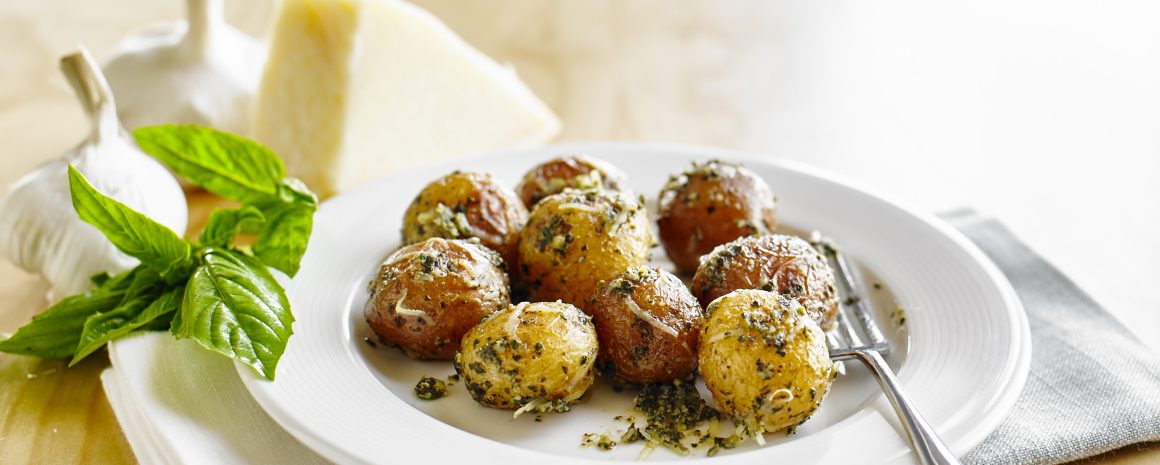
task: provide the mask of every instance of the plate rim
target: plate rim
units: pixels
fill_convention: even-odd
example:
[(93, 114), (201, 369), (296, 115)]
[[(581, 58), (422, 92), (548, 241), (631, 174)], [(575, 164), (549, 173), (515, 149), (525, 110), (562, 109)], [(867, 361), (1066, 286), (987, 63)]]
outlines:
[[(516, 147), (467, 153), (436, 162), (413, 166), (368, 182), (326, 200), (320, 206), (320, 211), (333, 200), (373, 190), (386, 179), (405, 176), (412, 171), (442, 166), (454, 169), (454, 165), (494, 157), (508, 157), (534, 153), (637, 152), (665, 152), (707, 159), (725, 159), (770, 165), (832, 182), (887, 203), (919, 220), (948, 239), (978, 265), (1002, 299), (1017, 348), (1016, 358), (1005, 378), (1006, 389), (998, 395), (984, 417), (957, 437), (944, 440), (955, 455), (961, 457), (981, 442), (1009, 416), (1025, 386), (1029, 373), (1033, 348), (1028, 317), (1014, 288), (996, 264), (969, 238), (933, 213), (923, 210), (856, 179), (800, 161), (758, 152), (695, 144), (618, 141), (574, 141), (528, 147)], [(257, 375), (246, 364), (234, 363), (247, 391), (267, 415), (298, 440), (327, 459), (345, 463), (366, 463), (360, 457), (329, 443), (276, 404), (263, 387), (269, 381)], [(877, 405), (889, 405), (882, 394), (878, 394), (869, 406), (843, 420), (839, 424), (867, 415)], [(897, 374), (901, 380), (908, 378), (909, 364), (904, 364)], [(539, 451), (520, 449), (546, 458), (566, 459)], [(288, 278), (281, 281), (288, 291), (293, 280)], [(571, 458), (573, 462), (594, 463), (599, 461)], [(887, 418), (888, 423), (896, 424), (897, 418)], [(909, 456), (914, 453), (908, 450), (904, 455)]]

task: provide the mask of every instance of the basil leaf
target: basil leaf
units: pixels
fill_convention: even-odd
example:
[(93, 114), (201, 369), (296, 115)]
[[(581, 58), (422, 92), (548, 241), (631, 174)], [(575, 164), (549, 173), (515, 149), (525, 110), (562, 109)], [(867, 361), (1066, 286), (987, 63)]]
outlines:
[(167, 290), (123, 328), (113, 332), (109, 340), (114, 340), (138, 329), (152, 330), (156, 331), (167, 330), (174, 315), (179, 311), (184, 292), (185, 286), (181, 285)]
[(93, 314), (86, 319), (70, 365), (74, 365), (98, 349), (104, 346), (107, 342), (149, 322), (154, 318), (149, 318), (135, 326), (130, 326), (134, 319), (142, 315), (146, 309), (158, 303), (165, 292), (164, 282), (157, 273), (149, 271), (137, 273), (132, 283), (117, 306), (110, 311)]
[(258, 239), (252, 247), (254, 254), (267, 265), (281, 271), (291, 277), (295, 276), (299, 268), (300, 261), (306, 250), (312, 230), (314, 209), (300, 206), (290, 206), (275, 213), (265, 225)]
[(265, 217), (258, 208), (251, 206), (246, 206), (239, 209), (218, 209), (213, 212), (198, 241), (203, 246), (225, 247), (231, 245), (237, 234), (241, 232), (258, 232), (265, 221)]
[(314, 207), (318, 202), (317, 196), (300, 180), (296, 178), (285, 178), (280, 181), (278, 188), (278, 194), (283, 203)]
[(112, 276), (107, 272), (101, 272), (90, 277), (90, 280), (95, 287), (99, 287), (105, 284)]
[(68, 168), (69, 181), (73, 206), (81, 219), (97, 228), (121, 251), (138, 259), (142, 263), (156, 270), (166, 279), (179, 278), (191, 265), (191, 245), (165, 226), (155, 222), (144, 215), (99, 192), (70, 164)]
[(278, 195), (278, 182), (286, 176), (284, 164), (271, 150), (254, 141), (224, 132), (204, 127), (189, 125), (164, 125), (138, 128), (132, 132), (138, 144), (147, 153), (158, 159), (181, 176), (215, 194), (246, 204), (256, 203)]
[(65, 299), (34, 317), (31, 322), (21, 328), (9, 338), (0, 341), (0, 351), (17, 354), (38, 356), (44, 358), (66, 358), (72, 355), (77, 346), (85, 322), (88, 317), (98, 312), (110, 309), (116, 306), (121, 297), (102, 294), (79, 294)]
[(184, 286), (179, 286), (165, 291), (155, 298), (142, 309), (138, 304), (130, 307), (120, 306), (111, 312), (93, 315), (86, 320), (82, 335), (70, 366), (75, 364), (110, 341), (117, 339), (139, 329), (164, 330), (180, 306), (182, 296), (184, 292)]
[(292, 277), (296, 275), (302, 257), (306, 250), (313, 225), (313, 216), (317, 208), (317, 197), (299, 180), (292, 178), (284, 178), (279, 185), (279, 194), (276, 201), (266, 202), (258, 205), (268, 219), (253, 247), (254, 254), (266, 264)]
[(78, 345), (86, 320), (92, 315), (115, 308), (122, 300), (134, 277), (145, 267), (139, 267), (107, 280), (104, 285), (89, 292), (68, 297), (32, 318), (31, 322), (22, 327), (9, 338), (0, 340), (0, 351), (4, 352), (48, 358), (66, 358), (72, 356)]
[(134, 268), (103, 280), (101, 284), (91, 292), (102, 292), (112, 294), (124, 295), (136, 280), (137, 275), (147, 271), (147, 266), (139, 265)]
[(263, 264), (254, 258), (232, 250), (207, 247), (200, 252), (202, 265), (196, 269), (187, 284), (179, 317), (175, 318), (172, 332), (179, 338), (193, 339), (203, 346), (249, 365), (269, 379), (273, 381), (276, 366), (292, 333), (293, 318), (285, 292)]

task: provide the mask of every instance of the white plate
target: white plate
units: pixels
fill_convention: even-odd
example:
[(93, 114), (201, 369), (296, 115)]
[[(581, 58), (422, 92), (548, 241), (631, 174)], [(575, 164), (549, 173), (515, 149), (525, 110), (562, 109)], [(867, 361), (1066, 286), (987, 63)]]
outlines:
[[(363, 338), (371, 335), (362, 315), (366, 284), (384, 256), (400, 245), (401, 218), (410, 201), (426, 183), (455, 169), (491, 172), (512, 187), (527, 169), (556, 154), (582, 152), (611, 161), (629, 175), (631, 188), (654, 197), (669, 175), (685, 168), (692, 161), (713, 158), (740, 161), (766, 179), (780, 199), (779, 219), (797, 230), (820, 230), (836, 239), (861, 272), (865, 293), (871, 294), (884, 327), (897, 307), (905, 309), (906, 329), (890, 328), (888, 336), (897, 349), (891, 358), (905, 386), (927, 419), (956, 453), (962, 454), (983, 439), (1008, 414), (1026, 379), (1031, 351), (1028, 324), (1014, 291), (990, 261), (969, 241), (931, 215), (911, 210), (809, 167), (722, 150), (699, 147), (601, 143), (562, 145), (492, 154), (409, 170), (326, 201), (316, 216), (315, 231), (300, 273), (287, 288), (296, 318), (295, 333), (279, 365), (275, 382), (264, 381), (243, 366), (238, 370), (251, 394), (281, 426), (319, 453), (339, 463), (404, 463), (412, 459), (437, 464), (459, 459), (512, 463), (578, 463), (635, 458), (642, 444), (623, 445), (608, 453), (579, 445), (583, 433), (615, 431), (614, 416), (626, 413), (633, 396), (600, 385), (589, 401), (564, 414), (545, 415), (542, 423), (528, 415), (511, 422), (510, 413), (474, 405), (461, 382), (449, 387), (450, 396), (436, 401), (419, 401), (411, 391), (421, 375), (450, 375), (449, 362), (414, 362), (389, 349), (370, 347)], [(717, 463), (914, 463), (893, 412), (862, 366), (851, 366), (847, 375), (840, 377), (820, 410), (791, 437), (771, 433), (764, 448), (751, 442), (710, 459)], [(649, 460), (703, 461), (704, 451), (682, 458), (659, 448)], [(882, 283), (885, 290), (873, 291), (872, 282)]]

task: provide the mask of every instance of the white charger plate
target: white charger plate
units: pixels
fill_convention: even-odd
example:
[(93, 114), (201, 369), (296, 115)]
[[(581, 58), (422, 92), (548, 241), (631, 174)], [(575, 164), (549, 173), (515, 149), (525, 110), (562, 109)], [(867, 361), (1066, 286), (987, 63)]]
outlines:
[[(367, 283), (383, 258), (399, 246), (402, 213), (425, 184), (455, 169), (492, 173), (511, 187), (535, 164), (562, 153), (585, 153), (608, 160), (629, 174), (629, 187), (653, 199), (670, 174), (681, 171), (693, 161), (714, 158), (741, 162), (767, 180), (779, 198), (779, 220), (798, 231), (819, 230), (836, 239), (861, 273), (861, 281), (895, 350), (890, 358), (902, 382), (926, 418), (958, 455), (966, 452), (994, 429), (1011, 409), (1027, 377), (1031, 351), (1028, 321), (1012, 288), (993, 264), (966, 238), (931, 215), (902, 206), (836, 177), (802, 165), (713, 148), (622, 143), (564, 144), (495, 153), (407, 170), (324, 202), (316, 217), (314, 234), (300, 272), (287, 288), (297, 323), (274, 382), (268, 382), (239, 364), (239, 373), (252, 395), (274, 420), (309, 447), (338, 463), (399, 463), (420, 459), (432, 464), (461, 459), (491, 463), (581, 463), (635, 459), (642, 444), (623, 445), (609, 452), (579, 446), (583, 433), (615, 432), (620, 425), (612, 417), (628, 413), (633, 394), (598, 385), (588, 401), (563, 414), (545, 415), (539, 423), (530, 414), (513, 421), (509, 412), (474, 405), (461, 382), (449, 386), (450, 396), (436, 401), (419, 401), (411, 391), (421, 375), (445, 376), (453, 372), (448, 362), (413, 362), (392, 349), (370, 347), (363, 338), (374, 339), (362, 316)], [(769, 433), (765, 447), (751, 442), (707, 460), (702, 450), (684, 458), (659, 448), (649, 461), (736, 463), (867, 464), (914, 463), (893, 411), (863, 367), (851, 364), (846, 375), (839, 377), (820, 410), (792, 436)], [(905, 326), (892, 326), (898, 308), (905, 309)], [(658, 247), (652, 255), (662, 267), (664, 254)]]

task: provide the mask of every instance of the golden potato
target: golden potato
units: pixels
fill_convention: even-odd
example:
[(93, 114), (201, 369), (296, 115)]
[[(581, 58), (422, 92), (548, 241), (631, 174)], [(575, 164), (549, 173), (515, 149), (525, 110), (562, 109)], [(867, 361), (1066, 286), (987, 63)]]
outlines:
[(796, 301), (767, 291), (743, 289), (725, 295), (709, 304), (707, 319), (701, 330), (698, 358), (700, 372), (709, 390), (721, 409), (749, 433), (757, 435), (797, 426), (809, 418), (820, 405), (830, 388), (836, 369), (829, 357), (824, 333)]
[(692, 282), (693, 294), (706, 306), (715, 299), (737, 289), (761, 289), (775, 292), (796, 299), (806, 310), (808, 315), (826, 331), (834, 325), (839, 305), (833, 272), (826, 260), (811, 244), (797, 237), (780, 234), (770, 235), (743, 237), (718, 247), (703, 257)]
[(686, 378), (695, 368), (700, 327), (703, 319), (701, 307), (680, 279), (668, 272), (647, 266), (638, 266), (629, 269), (600, 286), (588, 308), (593, 318), (600, 345), (598, 361), (601, 371), (632, 383), (654, 383)]
[(528, 411), (565, 410), (585, 393), (594, 380), (594, 367), (598, 349), (596, 334), (590, 317), (572, 305), (560, 302), (525, 302), (490, 315), (463, 336), (461, 348), (455, 357), (454, 366), (474, 400), (484, 406), (507, 409), (518, 409), (516, 415)]
[(526, 173), (516, 190), (524, 204), (530, 209), (543, 198), (563, 191), (568, 188), (581, 190), (600, 189), (619, 191), (626, 176), (618, 169), (605, 161), (582, 155), (564, 155), (543, 163)]
[(458, 347), (462, 336), (485, 316), (510, 305), (510, 293), (508, 277), (502, 269), (503, 262), (496, 252), (480, 244), (478, 240), (447, 240), (440, 238), (431, 238), (422, 242), (402, 247), (385, 259), (370, 287), (371, 295), (364, 308), (364, 315), (371, 328), (385, 344), (401, 347), (411, 358), (451, 360)]
[(404, 244), (410, 244), (432, 237), (456, 239), (478, 238), (483, 245), (497, 251), (510, 266), (514, 266), (517, 259), (517, 244), (520, 232), (527, 220), (527, 210), (514, 192), (502, 186), (488, 174), (460, 172), (456, 171), (427, 185), (414, 199), (404, 215), (402, 234)]
[(692, 273), (698, 267), (698, 258), (719, 245), (744, 236), (767, 233), (776, 227), (775, 199), (767, 183), (753, 172), (737, 164), (713, 160), (705, 163), (694, 163), (692, 169), (671, 178), (658, 196), (658, 223), (661, 242), (668, 256), (682, 273)]
[(642, 204), (628, 194), (606, 191), (567, 191), (547, 197), (535, 206), (520, 237), (518, 276), (535, 299), (543, 301), (560, 300), (584, 308), (601, 280), (608, 280), (629, 267), (644, 264), (648, 259), (653, 240)]

